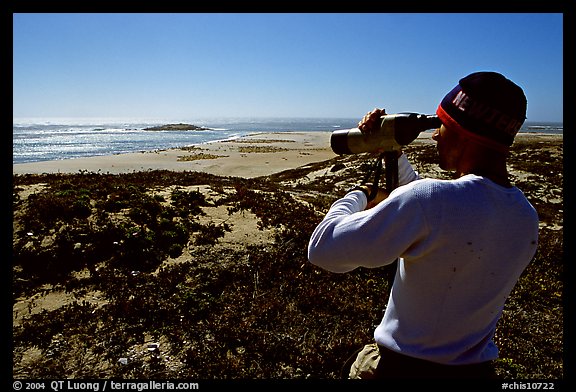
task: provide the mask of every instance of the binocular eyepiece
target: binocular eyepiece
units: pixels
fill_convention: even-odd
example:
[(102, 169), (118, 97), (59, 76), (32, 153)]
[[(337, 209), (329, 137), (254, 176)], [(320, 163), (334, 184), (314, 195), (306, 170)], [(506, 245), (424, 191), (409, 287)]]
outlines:
[(421, 132), (426, 130), (440, 128), (441, 122), (436, 115), (429, 115), (414, 113), (399, 113), (381, 116), (381, 122), (380, 127), (368, 132), (362, 132), (358, 128), (345, 130), (334, 131), (331, 136), (331, 148), (337, 154), (352, 154), (372, 152), (398, 151), (401, 147), (409, 144), (416, 139)]

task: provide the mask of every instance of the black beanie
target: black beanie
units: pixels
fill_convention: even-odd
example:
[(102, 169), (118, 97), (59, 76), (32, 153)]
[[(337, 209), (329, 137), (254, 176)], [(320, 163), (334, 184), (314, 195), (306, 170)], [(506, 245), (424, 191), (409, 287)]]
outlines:
[(458, 85), (444, 97), (437, 110), (437, 114), (445, 126), (461, 129), (472, 133), (474, 137), (487, 142), (497, 142), (492, 144), (498, 148), (507, 149), (513, 142), (516, 135), (524, 122), (526, 115), (527, 100), (522, 89), (517, 85), (499, 73), (493, 72), (475, 72), (461, 79)]

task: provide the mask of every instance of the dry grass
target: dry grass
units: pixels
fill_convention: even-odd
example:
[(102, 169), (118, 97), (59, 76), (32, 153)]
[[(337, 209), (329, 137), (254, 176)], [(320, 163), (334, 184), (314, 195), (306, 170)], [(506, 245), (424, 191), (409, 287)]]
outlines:
[[(370, 160), (364, 156), (343, 157), (256, 179), (220, 177), (200, 173), (157, 171), (116, 175), (90, 173), (14, 176), (13, 191), (14, 226), (13, 245), (13, 377), (18, 378), (69, 378), (338, 379), (342, 364), (353, 351), (371, 340), (374, 327), (381, 319), (392, 268), (359, 269), (347, 274), (331, 274), (312, 265), (306, 260), (306, 245), (310, 234), (332, 202), (348, 187), (365, 176)], [(563, 375), (563, 313), (562, 144), (519, 144), (511, 158), (513, 179), (536, 207), (543, 221), (538, 252), (513, 292), (495, 332), (501, 355), (496, 367), (500, 377), (515, 379), (561, 379)], [(436, 171), (434, 147), (419, 144), (406, 149), (420, 173), (449, 178), (451, 174)], [(240, 242), (243, 236), (253, 235), (255, 226), (241, 220), (251, 220), (265, 235), (261, 241)], [(230, 220), (209, 216), (207, 212), (227, 209)]]

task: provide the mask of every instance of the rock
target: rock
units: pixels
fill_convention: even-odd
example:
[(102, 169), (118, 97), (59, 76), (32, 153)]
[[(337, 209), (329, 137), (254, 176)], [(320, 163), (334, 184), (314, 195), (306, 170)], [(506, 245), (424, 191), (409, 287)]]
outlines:
[(160, 131), (173, 130), (177, 131), (200, 130), (209, 130), (209, 128), (200, 127), (192, 124), (179, 123), (177, 124), (168, 124), (157, 126), (152, 127), (144, 128), (145, 131)]
[(344, 163), (336, 163), (330, 170), (330, 172), (335, 172), (344, 169), (346, 167)]

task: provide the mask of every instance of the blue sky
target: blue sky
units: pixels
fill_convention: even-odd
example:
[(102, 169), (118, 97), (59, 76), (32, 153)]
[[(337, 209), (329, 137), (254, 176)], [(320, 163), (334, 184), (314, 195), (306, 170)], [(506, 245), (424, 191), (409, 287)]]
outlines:
[(13, 17), (13, 117), (85, 117), (186, 119), (224, 117), (334, 117), (359, 118), (375, 107), (383, 107), (390, 113), (406, 111), (434, 113), (440, 100), (464, 76), (477, 70), (499, 71), (523, 87), (528, 99), (527, 121), (563, 121), (563, 15), (559, 13), (467, 13), (463, 14), (307, 13), (150, 14), (144, 13), (15, 13)]

